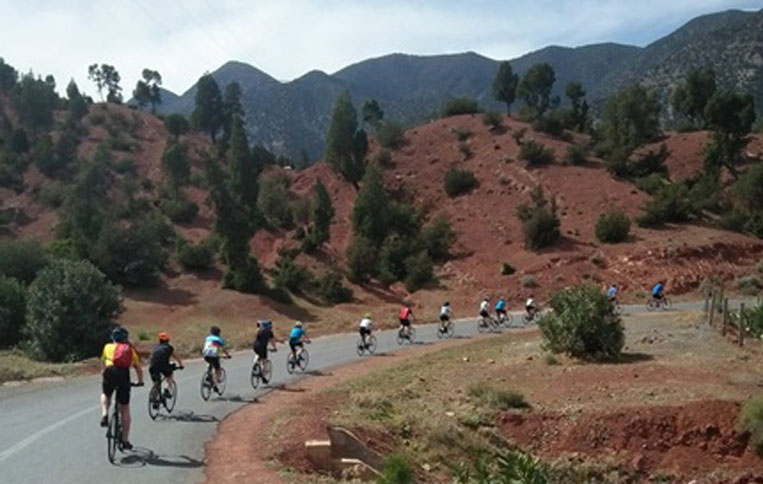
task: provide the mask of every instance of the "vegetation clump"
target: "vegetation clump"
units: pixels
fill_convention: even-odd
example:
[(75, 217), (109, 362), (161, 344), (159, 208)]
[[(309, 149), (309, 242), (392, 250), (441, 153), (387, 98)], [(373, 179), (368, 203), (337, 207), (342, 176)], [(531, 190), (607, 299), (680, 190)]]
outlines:
[(530, 404), (526, 400), (524, 396), (520, 393), (498, 388), (496, 386), (483, 381), (469, 386), (468, 390), (468, 394), (489, 408), (497, 410), (522, 409), (529, 408)]
[(531, 203), (524, 202), (517, 207), (517, 216), (522, 223), (525, 246), (532, 250), (538, 250), (553, 244), (560, 238), (560, 221), (556, 213), (556, 204), (553, 198), (549, 201), (546, 197), (540, 184), (531, 193)]
[(446, 174), (444, 180), (444, 188), (446, 193), (449, 197), (454, 198), (463, 194), (467, 193), (477, 186), (477, 180), (473, 172), (456, 168), (451, 168)]
[(608, 243), (617, 243), (626, 241), (629, 235), (631, 223), (629, 218), (624, 212), (617, 210), (613, 210), (606, 213), (601, 214), (596, 222), (595, 231), (596, 236), (601, 242)]
[(521, 144), (519, 159), (526, 161), (531, 166), (540, 166), (550, 164), (555, 161), (554, 150), (547, 148), (542, 144), (531, 140)]
[(763, 396), (757, 396), (748, 400), (743, 406), (740, 412), (739, 418), (739, 422), (742, 429), (750, 434), (750, 439), (758, 453), (763, 453)]
[(476, 99), (465, 97), (451, 98), (445, 103), (442, 109), (442, 117), (447, 117), (464, 114), (472, 114), (481, 113), (483, 110)]

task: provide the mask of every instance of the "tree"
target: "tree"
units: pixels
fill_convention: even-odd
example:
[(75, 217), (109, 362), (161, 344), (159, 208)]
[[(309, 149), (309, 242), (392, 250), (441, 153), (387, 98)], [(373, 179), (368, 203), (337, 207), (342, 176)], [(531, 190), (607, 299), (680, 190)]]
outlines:
[(15, 68), (10, 65), (6, 63), (2, 57), (0, 57), (0, 93), (5, 94), (10, 93), (15, 86), (18, 78), (18, 74)]
[(318, 178), (314, 185), (315, 201), (314, 199), (311, 216), (312, 229), (309, 235), (310, 241), (314, 247), (318, 248), (330, 239), (330, 226), (335, 214), (334, 208), (325, 186)]
[(222, 150), (225, 151), (230, 140), (234, 124), (240, 122), (245, 119), (245, 115), (241, 101), (241, 91), (239, 83), (234, 81), (226, 86), (223, 104), (224, 110), (223, 135), (222, 142)]
[(736, 166), (741, 160), (743, 148), (750, 142), (749, 134), (756, 118), (754, 98), (750, 95), (727, 91), (720, 91), (713, 95), (707, 103), (704, 116), (707, 124), (713, 131), (712, 139), (707, 148), (705, 160), (706, 171), (716, 175), (720, 172), (721, 167), (726, 167), (734, 177), (738, 178)]
[(371, 126), (375, 129), (378, 129), (383, 118), (384, 114), (378, 102), (375, 99), (365, 100), (362, 110), (363, 121)]
[(518, 89), (518, 94), (523, 100), (526, 106), (531, 109), (536, 117), (542, 117), (551, 104), (550, 94), (555, 80), (555, 74), (553, 69), (548, 63), (540, 63), (532, 66), (527, 72), (519, 84)]
[(23, 76), (12, 93), (12, 102), (23, 124), (35, 135), (52, 127), (54, 120), (54, 112), (58, 107), (60, 101), (55, 89), (55, 83), (49, 79), (43, 80), (30, 73)]
[(514, 102), (516, 98), (516, 93), (519, 80), (518, 75), (514, 73), (510, 64), (508, 61), (504, 61), (499, 64), (498, 70), (494, 78), (492, 87), (494, 96), (496, 99), (505, 103), (507, 108), (507, 114), (511, 114), (511, 106)]
[(357, 127), (357, 114), (347, 91), (343, 91), (335, 102), (330, 125), (327, 135), (325, 157), (328, 164), (348, 181), (354, 184), (357, 189), (358, 183), (363, 177), (366, 166), (366, 158), (368, 147), (366, 133)]
[(20, 341), (23, 326), (25, 322), (26, 300), (26, 290), (17, 280), (4, 276), (0, 276), (0, 349), (14, 345)]
[(289, 203), (288, 187), (289, 179), (284, 175), (274, 174), (263, 179), (258, 193), (257, 206), (260, 212), (271, 227), (276, 227), (286, 229), (293, 227), (293, 218)]
[(705, 109), (709, 101), (717, 91), (715, 72), (711, 69), (704, 69), (702, 70), (692, 70), (688, 75), (685, 82), (677, 87), (673, 93), (672, 100), (672, 105), (677, 113), (684, 116), (689, 119), (693, 128), (698, 129), (704, 129), (707, 125), (707, 121), (705, 117)]
[(99, 237), (106, 215), (107, 192), (109, 187), (109, 181), (107, 177), (106, 166), (108, 162), (108, 153), (98, 151), (94, 160), (84, 164), (77, 176), (74, 184), (65, 202), (62, 225), (60, 229), (63, 235), (71, 239), (78, 255), (83, 258), (89, 255), (92, 245)]
[(139, 287), (149, 287), (157, 284), (160, 272), (164, 267), (167, 261), (168, 255), (164, 247), (162, 228), (157, 226), (159, 219), (127, 226), (112, 224), (105, 226), (93, 248), (91, 258), (95, 265), (108, 276), (110, 280), (126, 286)]
[(607, 101), (600, 129), (600, 143), (597, 149), (611, 160), (615, 158), (625, 160), (638, 147), (649, 142), (656, 141), (660, 135), (660, 126), (659, 121), (660, 105), (653, 93), (649, 93), (642, 85), (632, 85), (627, 87), (610, 97)]
[(171, 114), (166, 116), (164, 120), (164, 124), (169, 133), (172, 137), (176, 138), (183, 134), (187, 133), (189, 131), (190, 127), (189, 123), (185, 116), (181, 114)]
[(250, 151), (243, 120), (240, 116), (234, 116), (232, 123), (231, 136), (227, 153), (227, 157), (230, 173), (230, 189), (235, 202), (245, 210), (249, 219), (253, 222), (257, 212), (258, 184), (257, 180), (259, 169)]
[(190, 165), (187, 158), (185, 145), (179, 142), (169, 141), (166, 145), (162, 157), (162, 169), (165, 175), (169, 178), (171, 187), (175, 190), (187, 183), (190, 176)]
[(141, 108), (149, 104), (151, 105), (151, 112), (155, 113), (156, 105), (161, 104), (161, 92), (160, 87), (162, 83), (162, 78), (159, 72), (145, 68), (142, 72), (142, 79), (137, 82), (135, 90), (133, 92), (133, 97)]
[(98, 355), (117, 317), (123, 310), (120, 290), (109, 282), (105, 276), (88, 261), (58, 260), (40, 273), (30, 287), (27, 302), (27, 324), (26, 333), (30, 340), (32, 350), (41, 358), (51, 361), (74, 361)]
[(88, 112), (88, 105), (86, 100), (81, 94), (75, 81), (72, 79), (67, 86), (68, 111), (71, 118), (77, 121), (81, 120)]
[(216, 141), (217, 134), (222, 126), (224, 121), (224, 106), (222, 96), (217, 83), (210, 74), (205, 74), (197, 81), (197, 90), (195, 98), (195, 108), (192, 114), (192, 123), (196, 128), (207, 132), (211, 138), (214, 145)]
[(103, 101), (103, 89), (105, 88), (107, 92), (106, 101), (118, 104), (122, 102), (122, 88), (118, 85), (122, 78), (114, 66), (106, 64), (91, 64), (88, 69), (88, 78), (96, 83), (95, 84)]
[(44, 249), (40, 243), (34, 240), (12, 240), (0, 242), (0, 276), (12, 278), (25, 285), (30, 284), (34, 279), (39, 271), (43, 269), (48, 263), (48, 257)]
[(586, 93), (581, 83), (577, 82), (571, 82), (566, 86), (565, 93), (566, 97), (570, 100), (571, 107), (570, 112), (570, 128), (578, 132), (584, 132), (588, 124), (588, 114), (589, 108), (588, 104), (585, 100)]
[(388, 231), (389, 215), (389, 201), (383, 183), (381, 172), (377, 166), (372, 164), (367, 169), (353, 207), (351, 218), (354, 234), (359, 235), (369, 240), (375, 247), (379, 247), (386, 236)]

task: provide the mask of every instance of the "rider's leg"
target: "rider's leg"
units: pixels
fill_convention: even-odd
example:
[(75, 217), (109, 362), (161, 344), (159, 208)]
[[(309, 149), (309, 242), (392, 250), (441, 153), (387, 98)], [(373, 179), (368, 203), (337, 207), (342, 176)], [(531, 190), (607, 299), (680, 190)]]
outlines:
[(102, 419), (106, 419), (108, 414), (108, 410), (110, 405), (110, 396), (109, 396), (102, 392), (100, 398), (101, 411), (102, 415)]
[(129, 437), (130, 433), (131, 421), (130, 407), (129, 403), (120, 405), (120, 410), (122, 425), (122, 442), (130, 442)]

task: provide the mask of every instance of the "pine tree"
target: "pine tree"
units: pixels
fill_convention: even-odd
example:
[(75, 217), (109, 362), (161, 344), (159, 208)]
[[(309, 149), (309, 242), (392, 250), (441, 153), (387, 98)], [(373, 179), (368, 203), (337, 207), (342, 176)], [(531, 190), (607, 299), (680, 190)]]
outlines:
[(507, 114), (510, 114), (512, 105), (516, 98), (516, 92), (519, 78), (513, 71), (509, 62), (505, 61), (500, 63), (499, 68), (493, 82), (493, 92), (496, 99), (505, 103), (507, 107)]
[(258, 168), (255, 164), (249, 149), (248, 142), (245, 131), (243, 121), (239, 116), (233, 116), (230, 143), (227, 154), (228, 163), (230, 171), (230, 188), (235, 201), (246, 211), (251, 221), (255, 219), (258, 190), (257, 178), (258, 174)]
[(348, 92), (344, 91), (339, 96), (335, 102), (330, 126), (327, 135), (325, 158), (328, 164), (348, 181), (352, 183), (357, 187), (358, 182), (362, 179), (365, 172), (368, 143), (366, 133), (358, 129), (357, 114)]
[(313, 206), (311, 217), (313, 224), (312, 231), (310, 235), (311, 241), (315, 247), (319, 247), (324, 243), (328, 241), (330, 236), (330, 226), (335, 214), (334, 208), (328, 193), (324, 184), (318, 179), (314, 184), (315, 199)]
[(371, 242), (373, 246), (378, 248), (388, 233), (389, 213), (389, 201), (383, 183), (381, 171), (375, 164), (371, 164), (366, 171), (357, 197), (353, 206), (352, 217), (352, 224), (355, 235), (363, 236)]
[(218, 84), (210, 74), (206, 74), (201, 77), (197, 83), (197, 90), (195, 98), (195, 108), (192, 114), (192, 122), (195, 127), (209, 133), (213, 143), (216, 144), (217, 135), (224, 122), (224, 109), (222, 96)]

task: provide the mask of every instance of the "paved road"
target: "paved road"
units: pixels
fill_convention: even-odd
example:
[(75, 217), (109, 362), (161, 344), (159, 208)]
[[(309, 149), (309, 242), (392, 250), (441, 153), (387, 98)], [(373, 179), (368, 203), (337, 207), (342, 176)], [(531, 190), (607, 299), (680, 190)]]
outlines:
[[(220, 420), (245, 404), (254, 402), (268, 390), (253, 391), (249, 383), (252, 352), (239, 352), (230, 360), (222, 360), (228, 374), (228, 385), (224, 395), (205, 402), (199, 397), (199, 385), (204, 366), (202, 361), (187, 362), (185, 370), (177, 374), (179, 393), (178, 402), (171, 418), (150, 420), (147, 413), (147, 388), (134, 388), (132, 396), (133, 429), (131, 439), (136, 449), (131, 453), (123, 454), (115, 467), (107, 461), (105, 431), (98, 426), (99, 416), (98, 397), (100, 390), (100, 376), (92, 376), (70, 379), (60, 383), (24, 385), (18, 388), (0, 388), (0, 481), (5, 484), (48, 483), (98, 484), (141, 483), (194, 483), (203, 479), (204, 443), (211, 439)], [(356, 334), (345, 334), (316, 339), (308, 348), (311, 357), (309, 370), (328, 372), (332, 368), (357, 360), (355, 349)], [(286, 352), (282, 346), (274, 356), (274, 384), (293, 383), (298, 376), (289, 377), (285, 370)], [(398, 350), (395, 331), (377, 332), (380, 352)], [(431, 343), (437, 341), (434, 324), (417, 326), (417, 343)], [(456, 335), (469, 336), (477, 333), (475, 320), (461, 320), (456, 325)], [(674, 310), (696, 310), (702, 308), (702, 302), (676, 304)], [(628, 306), (625, 312), (642, 312), (643, 306)]]

